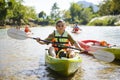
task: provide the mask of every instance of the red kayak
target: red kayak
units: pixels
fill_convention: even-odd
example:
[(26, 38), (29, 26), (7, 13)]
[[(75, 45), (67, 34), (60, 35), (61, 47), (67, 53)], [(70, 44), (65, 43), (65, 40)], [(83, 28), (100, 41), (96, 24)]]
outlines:
[(79, 45), (84, 49), (87, 51), (89, 52), (87, 53), (92, 53), (96, 51), (97, 50), (101, 50), (99, 49), (103, 50), (103, 49), (111, 47), (112, 46), (105, 41), (101, 41), (93, 40), (84, 40), (82, 41), (78, 41)]
[(79, 28), (73, 28), (72, 33), (74, 33), (79, 34), (81, 31), (81, 29)]
[[(106, 55), (105, 53), (109, 53), (107, 55), (106, 58), (110, 53), (110, 56), (108, 57), (115, 59), (113, 58), (118, 59), (120, 60), (120, 47), (119, 46), (115, 46), (110, 44), (105, 41), (89, 40), (85, 40), (81, 41), (78, 41), (79, 45), (87, 51), (89, 52), (87, 53), (92, 53), (92, 54), (97, 51), (101, 51), (103, 52), (101, 53)], [(102, 52), (98, 52), (100, 53)], [(105, 44), (105, 45), (104, 46), (104, 44)], [(107, 45), (106, 46), (106, 44), (107, 44)], [(104, 51), (105, 51), (106, 52), (104, 52)], [(101, 55), (102, 54), (100, 54), (100, 55)], [(111, 56), (111, 54), (112, 54), (112, 55)], [(104, 55), (104, 57), (105, 57), (105, 56)], [(111, 61), (112, 61), (112, 60), (111, 59)]]
[(93, 45), (98, 45), (99, 47), (100, 41), (94, 40), (84, 40), (82, 41), (78, 41), (79, 45), (87, 51), (94, 51), (96, 49), (91, 48), (92, 45), (95, 44)]
[(79, 31), (72, 31), (72, 33), (80, 34), (78, 33), (80, 33), (80, 29)]

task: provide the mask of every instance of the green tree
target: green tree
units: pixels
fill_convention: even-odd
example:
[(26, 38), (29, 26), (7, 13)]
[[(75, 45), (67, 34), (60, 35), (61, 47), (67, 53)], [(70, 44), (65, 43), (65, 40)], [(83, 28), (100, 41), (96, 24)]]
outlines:
[(46, 13), (43, 11), (42, 10), (39, 14), (39, 18), (41, 18), (45, 19), (46, 17)]
[(25, 6), (22, 4), (23, 0), (0, 0), (0, 23), (1, 21), (4, 25), (5, 24), (5, 20), (11, 20), (7, 22), (10, 22), (12, 20), (15, 25), (16, 21), (19, 26), (21, 24), (21, 20), (25, 21), (23, 22), (28, 22), (28, 19), (32, 18), (32, 19), (36, 18), (36, 13), (34, 8), (33, 7), (29, 7)]
[(7, 8), (5, 0), (0, 0), (0, 25), (4, 25), (6, 23), (4, 23), (6, 18), (7, 12)]
[(54, 21), (55, 20), (59, 18), (60, 18), (60, 13), (59, 8), (57, 4), (58, 3), (54, 3), (51, 10), (51, 17)]
[(111, 8), (110, 6), (111, 14), (116, 15), (120, 14), (120, 0), (112, 0), (111, 3)]
[(71, 21), (71, 17), (70, 12), (68, 9), (67, 12), (66, 10), (63, 16), (65, 20), (66, 21), (70, 22)]
[(82, 7), (76, 3), (71, 3), (70, 9), (71, 21), (72, 22), (74, 23), (77, 19), (78, 21), (81, 13)]
[(99, 9), (100, 8), (98, 12), (99, 14), (99, 15), (103, 16), (108, 15), (110, 15), (111, 11), (110, 9), (111, 5), (111, 0), (105, 0), (99, 5)]
[(120, 5), (120, 0), (104, 0), (99, 6), (100, 8), (98, 12), (99, 14), (103, 16), (106, 15), (116, 15), (120, 14), (120, 7), (119, 3)]
[(93, 17), (93, 12), (92, 7), (87, 7), (89, 8), (84, 8), (81, 14), (80, 22), (83, 24), (87, 24)]
[(22, 15), (23, 13), (23, 18), (22, 19), (26, 22), (28, 22), (29, 19), (36, 19), (37, 17), (37, 15), (34, 8), (32, 7), (23, 6), (22, 10), (21, 11)]

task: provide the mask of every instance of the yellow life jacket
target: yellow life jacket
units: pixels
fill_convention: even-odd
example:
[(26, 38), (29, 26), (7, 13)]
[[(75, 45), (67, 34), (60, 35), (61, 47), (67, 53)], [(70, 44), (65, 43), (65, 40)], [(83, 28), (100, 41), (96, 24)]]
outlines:
[(68, 39), (68, 32), (64, 31), (65, 32), (61, 35), (56, 31), (54, 31), (54, 40), (53, 38), (52, 42), (56, 43), (52, 45), (55, 49), (56, 53), (57, 52), (62, 49), (67, 49), (66, 45), (67, 46), (70, 46), (70, 41)]

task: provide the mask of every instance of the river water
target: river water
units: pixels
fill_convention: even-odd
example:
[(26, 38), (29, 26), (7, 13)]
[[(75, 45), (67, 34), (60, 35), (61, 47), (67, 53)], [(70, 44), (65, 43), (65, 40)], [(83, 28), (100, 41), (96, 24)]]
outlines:
[[(47, 48), (47, 45), (42, 45), (38, 44), (35, 40), (32, 39), (20, 40), (13, 39), (8, 36), (7, 35), (7, 30), (9, 29), (0, 29), (0, 80), (119, 80), (120, 78), (120, 61), (118, 60), (116, 60), (110, 63), (105, 62), (95, 59), (94, 57), (82, 54), (80, 54), (83, 60), (83, 61), (81, 64), (81, 68), (79, 68), (77, 72), (73, 75), (69, 77), (63, 77), (59, 75), (56, 74), (45, 66), (45, 57), (44, 59), (45, 53), (45, 48)], [(82, 26), (80, 27), (82, 30), (80, 34), (75, 34), (71, 33), (72, 28), (67, 27), (67, 29), (66, 29), (77, 41), (89, 39), (100, 40), (105, 40), (109, 43), (113, 44), (120, 45), (120, 27), (86, 27)], [(33, 27), (35, 28), (31, 28), (34, 37), (39, 37), (42, 39), (46, 38), (55, 28), (53, 27)]]

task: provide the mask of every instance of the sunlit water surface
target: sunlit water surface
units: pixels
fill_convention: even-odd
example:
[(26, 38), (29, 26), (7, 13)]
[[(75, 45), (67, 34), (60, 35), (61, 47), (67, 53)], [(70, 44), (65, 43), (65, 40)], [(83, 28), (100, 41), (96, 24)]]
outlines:
[[(13, 39), (7, 36), (7, 29), (0, 29), (0, 80), (119, 80), (120, 78), (120, 61), (115, 61), (111, 63), (108, 63), (101, 61), (98, 60), (93, 57), (87, 55), (81, 54), (80, 54), (83, 60), (83, 61), (81, 64), (81, 68), (73, 75), (69, 77), (61, 77), (61, 76), (54, 73), (45, 66), (45, 57), (44, 59), (45, 53), (45, 48), (47, 48), (47, 46), (38, 44), (35, 40), (32, 39), (20, 40)], [(80, 34), (75, 34), (71, 33), (72, 28), (67, 27), (67, 29), (66, 29), (73, 37), (75, 39), (79, 41), (88, 39), (101, 40), (105, 40), (110, 43), (120, 45), (120, 27), (86, 27), (82, 26), (80, 27), (82, 30)], [(36, 28), (31, 28), (31, 29), (33, 33), (32, 37), (41, 37), (39, 38), (44, 39), (56, 28), (52, 27), (34, 27)]]

